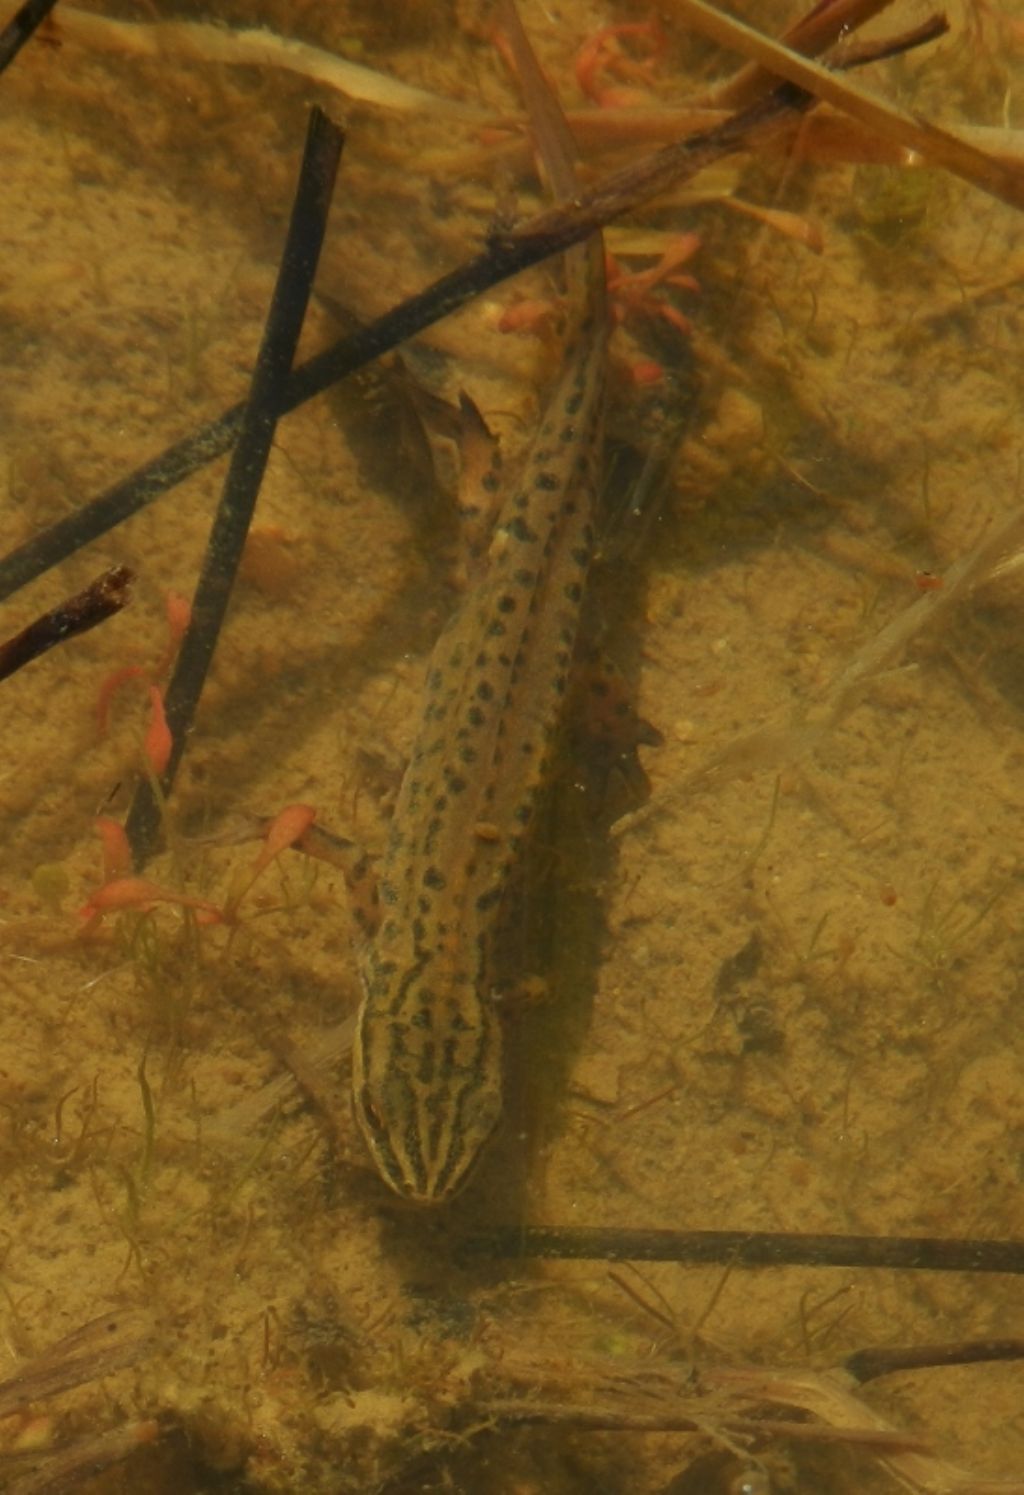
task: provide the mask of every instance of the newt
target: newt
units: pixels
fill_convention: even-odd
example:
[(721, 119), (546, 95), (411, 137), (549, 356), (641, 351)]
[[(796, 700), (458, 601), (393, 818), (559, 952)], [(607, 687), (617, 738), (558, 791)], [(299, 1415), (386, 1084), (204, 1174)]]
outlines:
[[(362, 990), (352, 1058), (355, 1113), (380, 1175), (400, 1196), (424, 1204), (442, 1203), (457, 1191), (492, 1133), (502, 1112), (503, 1034), (489, 964), (502, 904), (543, 785), (566, 697), (592, 551), (605, 392), (608, 331), (603, 240), (597, 234), (564, 255), (571, 324), (561, 366), (518, 479), (499, 507), (480, 575), (443, 630), (429, 661), (422, 713), (378, 874), (379, 924), (358, 955)], [(554, 195), (569, 200), (577, 191), (572, 138), (509, 0), (502, 12), (538, 153)], [(479, 475), (482, 507), (498, 480), (496, 463)]]

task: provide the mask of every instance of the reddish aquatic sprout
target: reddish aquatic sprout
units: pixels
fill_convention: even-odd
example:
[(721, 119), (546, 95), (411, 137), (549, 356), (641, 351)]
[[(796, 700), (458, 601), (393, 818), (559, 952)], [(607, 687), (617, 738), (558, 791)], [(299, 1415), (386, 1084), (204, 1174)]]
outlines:
[(503, 333), (526, 331), (533, 333), (541, 331), (553, 318), (555, 304), (550, 300), (539, 298), (526, 298), (506, 306), (497, 324), (498, 330)]
[(98, 923), (106, 914), (131, 910), (146, 912), (158, 903), (169, 903), (195, 910), (200, 923), (224, 923), (224, 911), (207, 900), (172, 891), (141, 877), (121, 877), (108, 882), (95, 892), (81, 909), (80, 913), (90, 927)]
[[(113, 875), (88, 900), (79, 911), (88, 928), (95, 927), (107, 914), (128, 911), (146, 912), (159, 903), (168, 903), (195, 910), (199, 924), (233, 924), (240, 901), (271, 862), (285, 850), (299, 842), (315, 821), (317, 812), (309, 805), (295, 804), (286, 807), (271, 822), (264, 836), (261, 850), (222, 908), (208, 900), (173, 891), (144, 878), (128, 875)], [(104, 843), (104, 871), (130, 868), (131, 854), (123, 828), (113, 820), (101, 818), (95, 824)]]
[(168, 765), (174, 747), (173, 738), (167, 723), (162, 694), (158, 687), (152, 685), (147, 688), (150, 700), (150, 721), (144, 739), (144, 749), (146, 757), (154, 775), (158, 778), (162, 776)]
[(168, 633), (167, 646), (154, 672), (159, 676), (165, 674), (173, 661), (179, 646), (191, 620), (191, 603), (172, 590), (167, 592), (165, 604)]
[(111, 672), (102, 682), (97, 693), (96, 710), (98, 731), (100, 736), (105, 736), (108, 728), (110, 707), (113, 696), (122, 685), (133, 679), (146, 676), (143, 667), (139, 665), (125, 665)]
[(94, 822), (94, 827), (101, 840), (104, 883), (128, 877), (132, 869), (132, 853), (124, 828), (120, 823), (108, 817), (98, 817)]
[[(622, 82), (651, 84), (654, 60), (663, 53), (666, 45), (665, 33), (656, 21), (611, 24), (597, 31), (580, 47), (574, 66), (575, 75), (581, 91), (601, 107), (627, 107), (649, 102), (650, 96), (646, 89), (607, 87), (599, 78), (603, 72)], [(619, 47), (619, 38), (625, 36), (643, 39), (649, 43), (649, 56), (643, 59), (632, 59)]]
[[(607, 282), (614, 319), (620, 325), (630, 314), (656, 317), (668, 323), (683, 337), (690, 337), (692, 330), (690, 320), (673, 305), (655, 293), (659, 286), (673, 286), (696, 292), (700, 287), (695, 278), (679, 268), (697, 252), (701, 244), (699, 234), (684, 232), (674, 237), (656, 262), (646, 270), (632, 271), (626, 269), (611, 255), (607, 255)], [(554, 304), (548, 300), (526, 299), (507, 307), (498, 324), (499, 330), (540, 332), (554, 313)], [(628, 371), (634, 383), (640, 386), (656, 385), (664, 377), (664, 370), (657, 361), (641, 359), (630, 366)]]
[(109, 723), (110, 706), (114, 695), (124, 684), (135, 679), (146, 681), (147, 677), (159, 678), (167, 673), (191, 619), (191, 604), (172, 590), (166, 594), (167, 643), (164, 650), (151, 672), (139, 664), (124, 665), (114, 670), (103, 680), (98, 691), (96, 709), (98, 730), (101, 737), (106, 735)]
[(251, 871), (253, 878), (258, 877), (271, 861), (299, 840), (316, 820), (317, 810), (306, 804), (298, 803), (286, 807), (273, 819), (265, 835), (263, 847), (254, 862)]
[(251, 866), (232, 890), (227, 900), (225, 913), (228, 920), (233, 919), (242, 899), (270, 864), (285, 850), (299, 843), (316, 819), (317, 810), (307, 804), (297, 803), (286, 807), (272, 820), (264, 836), (264, 844)]
[(691, 258), (700, 249), (701, 239), (696, 233), (687, 232), (676, 235), (654, 265), (644, 271), (626, 271), (614, 260), (610, 260), (608, 285), (609, 293), (629, 308), (673, 319), (668, 315), (673, 309), (652, 298), (651, 293), (659, 285), (671, 285), (695, 292), (699, 291), (699, 284), (692, 275), (677, 273), (678, 267)]

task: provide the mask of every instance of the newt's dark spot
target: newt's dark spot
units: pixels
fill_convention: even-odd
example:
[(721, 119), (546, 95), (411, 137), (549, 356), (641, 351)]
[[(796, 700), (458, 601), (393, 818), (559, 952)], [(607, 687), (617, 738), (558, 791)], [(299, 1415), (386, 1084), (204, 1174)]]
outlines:
[(442, 890), (446, 885), (446, 880), (440, 869), (434, 866), (430, 866), (425, 871), (423, 875), (423, 885), (435, 890)]
[(508, 525), (508, 533), (516, 540), (522, 543), (534, 543), (539, 539), (537, 535), (520, 515), (515, 515)]

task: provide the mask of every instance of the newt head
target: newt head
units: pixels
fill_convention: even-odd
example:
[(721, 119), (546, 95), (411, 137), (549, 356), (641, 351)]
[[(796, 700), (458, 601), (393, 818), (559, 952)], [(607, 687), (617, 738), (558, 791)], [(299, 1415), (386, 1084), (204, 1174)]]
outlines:
[[(439, 1205), (459, 1192), (496, 1125), (502, 1110), (502, 1037), (500, 1017), (493, 1002), (480, 999), (469, 984), (440, 982), (440, 972), (419, 962), (410, 969), (375, 960), (371, 951), (364, 965), (364, 984), (373, 986), (373, 1003), (364, 1003), (354, 1040), (352, 1093), (356, 1117), (378, 1171), (393, 1191), (410, 1202)], [(365, 1020), (368, 1008), (374, 1012), (372, 1021)]]

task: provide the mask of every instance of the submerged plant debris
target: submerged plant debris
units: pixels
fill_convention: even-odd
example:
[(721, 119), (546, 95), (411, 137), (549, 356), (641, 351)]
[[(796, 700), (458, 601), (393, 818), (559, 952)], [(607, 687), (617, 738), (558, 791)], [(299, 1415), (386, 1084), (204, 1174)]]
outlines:
[[(0, 871), (0, 1485), (13, 1491), (331, 1492), (626, 1491), (649, 1495), (1021, 1490), (1020, 1363), (914, 1363), (858, 1385), (852, 1351), (992, 1339), (1020, 1332), (1017, 1282), (997, 1274), (465, 1260), (457, 1247), (469, 1231), (532, 1224), (1023, 1239), (1024, 1067), (1020, 1023), (1022, 762), (1020, 313), (1024, 227), (1015, 207), (834, 110), (815, 109), (772, 141), (649, 205), (609, 235), (618, 300), (606, 469), (608, 523), (588, 611), (606, 718), (631, 698), (642, 770), (574, 724), (518, 902), (501, 993), (513, 1049), (506, 1120), (465, 1192), (439, 1213), (408, 1208), (384, 1193), (351, 1122), (348, 1082), (358, 922), (346, 885), (361, 848), (379, 851), (420, 708), (425, 663), (467, 573), (454, 504), (459, 396), (466, 391), (500, 440), (507, 472), (532, 435), (563, 343), (559, 267), (533, 269), (281, 421), (210, 679), (147, 880), (167, 897), (126, 897), (91, 924), (78, 913), (120, 878), (112, 832), (146, 767), (151, 708), (169, 669), (168, 594), (191, 595), (224, 472), (215, 463), (8, 601), (4, 638), (117, 565), (135, 574), (132, 608), (3, 682)], [(245, 396), (274, 279), (310, 103), (344, 117), (347, 143), (300, 359), (390, 308), (545, 206), (484, 0), (297, 7), (264, 0), (206, 11), (55, 12), (0, 78), (6, 168), (0, 180), (0, 483), (6, 553)], [(624, 0), (521, 1), (521, 18), (583, 148), (584, 186), (743, 102), (751, 71), (666, 3), (658, 20)], [(1012, 4), (953, 0), (945, 37), (857, 72), (858, 87), (987, 157), (1006, 198), (1017, 181), (1024, 30)], [(284, 808), (314, 812), (328, 860), (253, 849)], [(857, 33), (866, 45), (928, 23), (928, 5), (898, 0)], [(749, 25), (779, 37), (800, 15), (778, 0), (735, 7)]]

